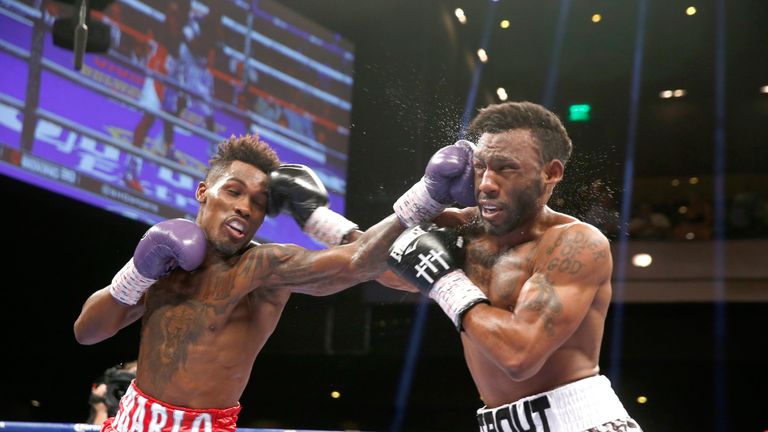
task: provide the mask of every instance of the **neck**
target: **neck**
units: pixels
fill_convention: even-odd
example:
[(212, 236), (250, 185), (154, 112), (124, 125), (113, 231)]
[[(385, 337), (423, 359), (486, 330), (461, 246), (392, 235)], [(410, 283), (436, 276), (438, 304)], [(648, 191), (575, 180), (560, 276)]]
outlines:
[(554, 213), (548, 206), (544, 205), (531, 217), (522, 222), (507, 233), (500, 235), (487, 235), (488, 239), (493, 243), (500, 247), (504, 246), (509, 248), (538, 239), (545, 230), (544, 228), (548, 223), (549, 220)]

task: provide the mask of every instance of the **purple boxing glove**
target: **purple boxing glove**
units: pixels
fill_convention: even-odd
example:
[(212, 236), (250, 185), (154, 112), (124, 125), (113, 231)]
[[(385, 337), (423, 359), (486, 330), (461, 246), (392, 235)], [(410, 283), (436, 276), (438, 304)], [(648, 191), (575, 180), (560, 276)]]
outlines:
[(159, 279), (178, 266), (188, 271), (194, 270), (202, 263), (206, 252), (206, 238), (201, 228), (193, 222), (183, 219), (172, 219), (156, 224), (147, 231), (139, 242), (134, 252), (133, 257), (115, 276), (110, 287), (110, 292), (114, 298), (124, 304), (131, 305), (137, 304), (145, 291)]
[(475, 145), (465, 140), (460, 140), (453, 144), (442, 148), (433, 155), (427, 165), (424, 177), (397, 200), (394, 206), (395, 212), (405, 226), (412, 226), (432, 219), (450, 205), (457, 203), (461, 206), (476, 206), (474, 186), (473, 154)]
[(457, 203), (463, 207), (475, 206), (477, 204), (474, 192), (474, 180), (473, 155), (475, 148), (474, 144), (465, 140), (459, 140), (455, 144), (444, 147), (433, 155), (427, 165), (423, 179), (429, 194), (434, 200), (443, 204), (449, 204)]

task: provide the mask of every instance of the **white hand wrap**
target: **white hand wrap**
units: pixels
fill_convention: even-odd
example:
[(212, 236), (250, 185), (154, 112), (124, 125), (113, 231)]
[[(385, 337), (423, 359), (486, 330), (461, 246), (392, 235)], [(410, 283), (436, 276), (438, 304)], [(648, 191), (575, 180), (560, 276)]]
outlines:
[(461, 320), (465, 312), (478, 303), (489, 303), (486, 296), (474, 283), (469, 280), (464, 271), (459, 269), (452, 272), (444, 276), (437, 281), (429, 292), (429, 297), (435, 300), (452, 321), (456, 327), (458, 331), (462, 330)]
[(429, 194), (424, 183), (420, 180), (400, 197), (395, 203), (393, 207), (394, 211), (397, 215), (404, 226), (409, 227), (431, 220), (442, 212), (447, 206), (435, 201)]
[(304, 226), (303, 231), (316, 240), (327, 246), (333, 246), (341, 244), (345, 236), (352, 231), (358, 228), (358, 225), (326, 207), (318, 207), (310, 216), (307, 220)]
[(120, 302), (127, 305), (133, 305), (137, 304), (146, 290), (158, 280), (147, 278), (139, 273), (135, 266), (132, 258), (126, 264), (113, 278), (110, 287), (110, 292), (113, 297)]

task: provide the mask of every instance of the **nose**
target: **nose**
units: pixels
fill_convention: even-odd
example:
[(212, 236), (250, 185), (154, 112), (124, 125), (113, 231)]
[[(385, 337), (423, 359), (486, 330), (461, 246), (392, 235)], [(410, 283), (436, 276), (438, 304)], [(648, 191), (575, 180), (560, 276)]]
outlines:
[(244, 218), (247, 219), (249, 218), (251, 213), (250, 206), (250, 201), (246, 195), (235, 202), (235, 207), (234, 209), (235, 213)]
[(495, 181), (493, 172), (489, 169), (485, 169), (481, 174), (480, 181), (478, 187), (479, 192), (485, 195), (494, 196), (498, 193), (499, 189), (498, 185)]

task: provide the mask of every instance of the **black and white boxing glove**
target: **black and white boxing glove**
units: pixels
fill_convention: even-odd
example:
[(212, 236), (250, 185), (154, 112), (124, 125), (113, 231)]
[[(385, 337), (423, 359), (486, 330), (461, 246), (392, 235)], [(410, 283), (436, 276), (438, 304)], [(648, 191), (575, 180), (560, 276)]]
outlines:
[(471, 282), (462, 269), (464, 258), (464, 240), (455, 230), (439, 227), (431, 223), (422, 223), (409, 229), (399, 236), (390, 249), (387, 263), (394, 272), (418, 287), (420, 291), (436, 301), (453, 322), (458, 331), (462, 330), (461, 322), (464, 314), (473, 306), (479, 303), (489, 303), (487, 297), (475, 284)]
[(291, 215), (308, 235), (326, 245), (336, 245), (341, 244), (347, 234), (358, 228), (356, 224), (328, 208), (328, 192), (318, 177), (309, 167), (298, 164), (283, 164), (270, 173), (268, 214), (273, 217), (283, 212)]

